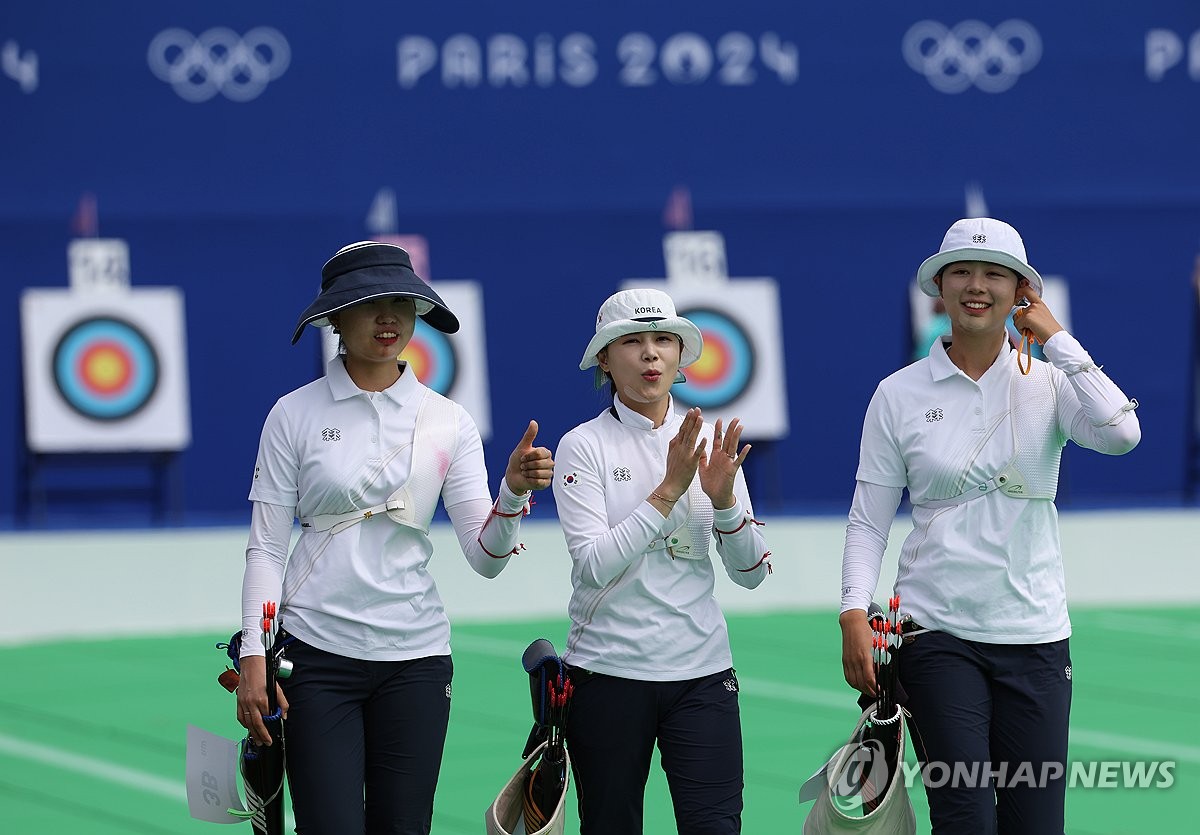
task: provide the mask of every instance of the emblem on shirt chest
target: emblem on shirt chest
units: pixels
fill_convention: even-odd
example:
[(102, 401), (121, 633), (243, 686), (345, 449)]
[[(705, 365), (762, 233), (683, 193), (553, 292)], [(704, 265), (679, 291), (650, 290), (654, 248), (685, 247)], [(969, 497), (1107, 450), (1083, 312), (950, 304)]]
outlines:
[(629, 481), (632, 477), (630, 470), (625, 467), (618, 467), (613, 470), (612, 474), (614, 481)]
[(944, 417), (944, 411), (940, 408), (932, 408), (925, 412), (925, 420), (931, 423), (941, 421)]
[(574, 472), (563, 475), (562, 479), (565, 486), (574, 486), (578, 484), (580, 480), (578, 475)]
[(339, 428), (326, 428), (322, 430), (321, 436), (323, 441), (330, 442), (341, 441), (341, 433)]

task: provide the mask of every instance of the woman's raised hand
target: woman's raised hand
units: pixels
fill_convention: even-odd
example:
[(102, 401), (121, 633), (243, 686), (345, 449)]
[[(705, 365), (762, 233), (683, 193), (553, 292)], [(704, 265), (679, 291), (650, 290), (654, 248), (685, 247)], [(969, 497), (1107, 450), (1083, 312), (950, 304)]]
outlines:
[(659, 486), (655, 492), (673, 504), (686, 492), (695, 476), (697, 468), (705, 454), (708, 439), (700, 439), (700, 433), (704, 422), (699, 407), (692, 407), (685, 415), (676, 435), (669, 443), (666, 464), (666, 472)]
[(511, 492), (519, 495), (529, 491), (544, 489), (552, 483), (554, 462), (550, 450), (545, 447), (533, 447), (538, 430), (538, 423), (531, 419), (524, 435), (510, 456), (505, 475), (505, 479)]
[(1044, 345), (1047, 340), (1063, 328), (1031, 285), (1028, 279), (1021, 278), (1016, 297), (1019, 302), (1022, 298), (1029, 302), (1026, 306), (1018, 308), (1013, 314), (1013, 323), (1018, 330), (1029, 329), (1040, 343)]
[(713, 440), (713, 454), (709, 456), (702, 456), (698, 469), (702, 488), (716, 509), (726, 509), (732, 507), (735, 501), (733, 490), (736, 474), (752, 447), (748, 444), (738, 450), (743, 427), (738, 418), (734, 418), (730, 423), (727, 431), (723, 432), (722, 422), (719, 418), (715, 424)]

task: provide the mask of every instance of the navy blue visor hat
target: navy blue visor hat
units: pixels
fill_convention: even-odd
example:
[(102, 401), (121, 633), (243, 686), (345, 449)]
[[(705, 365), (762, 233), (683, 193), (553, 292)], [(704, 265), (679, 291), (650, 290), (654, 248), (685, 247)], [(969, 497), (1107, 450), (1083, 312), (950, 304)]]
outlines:
[(322, 267), (322, 281), (320, 293), (301, 315), (292, 338), (292, 345), (298, 341), (306, 324), (321, 327), (330, 325), (329, 315), (363, 301), (381, 297), (401, 296), (414, 298), (417, 313), (428, 325), (444, 333), (455, 333), (460, 329), (459, 321), (436, 292), (413, 271), (409, 255), (404, 249), (393, 244), (371, 241), (363, 241), (342, 248)]

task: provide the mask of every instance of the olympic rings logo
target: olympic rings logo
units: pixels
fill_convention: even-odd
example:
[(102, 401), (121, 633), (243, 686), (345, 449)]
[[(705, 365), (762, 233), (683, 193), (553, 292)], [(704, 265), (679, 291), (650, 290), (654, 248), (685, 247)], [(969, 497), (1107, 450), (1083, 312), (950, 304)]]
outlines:
[(186, 30), (175, 28), (163, 30), (150, 43), (147, 55), (149, 67), (156, 77), (170, 84), (181, 98), (194, 103), (204, 102), (220, 93), (233, 102), (247, 102), (259, 96), (270, 81), (279, 78), (288, 68), (291, 56), (288, 42), (280, 32), (270, 27), (256, 27), (241, 37), (231, 29), (220, 27), (208, 30), (196, 37)]
[(905, 60), (912, 69), (924, 75), (935, 89), (948, 94), (961, 93), (973, 86), (987, 93), (999, 93), (1010, 89), (1021, 75), (1033, 69), (1039, 61), (1042, 53), (1042, 43), (1039, 33), (1031, 24), (1022, 20), (1007, 20), (993, 29), (980, 21), (972, 20), (964, 21), (949, 29), (937, 21), (923, 20), (913, 25), (904, 36), (902, 50)]

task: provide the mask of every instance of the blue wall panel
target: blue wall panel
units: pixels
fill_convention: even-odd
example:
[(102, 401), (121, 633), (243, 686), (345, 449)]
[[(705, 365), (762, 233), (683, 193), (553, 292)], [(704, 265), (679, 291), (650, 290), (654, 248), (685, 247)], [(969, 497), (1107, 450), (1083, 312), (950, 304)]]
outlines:
[[(1200, 242), (1200, 8), (1191, 0), (1124, 2), (841, 2), (486, 2), (289, 4), (256, 2), (65, 4), (6, 3), (0, 17), (0, 300), (14, 311), (22, 287), (64, 285), (71, 218), (83, 192), (97, 196), (101, 234), (130, 242), (134, 284), (175, 284), (186, 289), (194, 442), (181, 461), (188, 517), (243, 517), (258, 430), (274, 399), (318, 374), (316, 334), (288, 346), (294, 319), (316, 290), (321, 263), (339, 246), (368, 236), (367, 213), (380, 188), (398, 195), (397, 230), (428, 237), (435, 279), (470, 278), (484, 283), (495, 433), (487, 454), (494, 481), (527, 418), (538, 417), (550, 442), (603, 406), (575, 365), (600, 301), (626, 277), (662, 275), (662, 206), (674, 186), (689, 186), (697, 227), (724, 233), (732, 276), (775, 276), (782, 287), (792, 434), (750, 467), (763, 495), (796, 510), (844, 509), (851, 493), (862, 413), (877, 380), (908, 360), (907, 281), (962, 209), (966, 184), (980, 183), (990, 210), (1022, 230), (1034, 266), (1071, 282), (1074, 329), (1099, 362), (1142, 404), (1143, 444), (1123, 460), (1069, 453), (1065, 487), (1069, 501), (1165, 498), (1182, 491), (1190, 358), (1185, 346), (1196, 315), (1190, 277)], [(221, 80), (221, 49), (163, 53), (166, 60), (195, 59), (191, 74), (175, 84), (155, 76), (148, 55), (157, 36), (173, 27), (212, 43), (251, 45), (258, 26), (286, 39), (289, 63), (272, 79), (266, 58), (196, 101), (204, 77)], [(10, 519), (19, 489), (20, 402), (0, 411), (6, 466), (0, 468), (0, 515)], [(903, 48), (918, 24), (945, 35), (924, 45), (950, 58), (912, 68)], [(0, 335), (10, 380), (19, 378), (19, 330)], [(1033, 45), (994, 36), (1033, 30)], [(956, 42), (969, 27), (992, 39)], [(961, 93), (938, 89), (965, 79)]]

